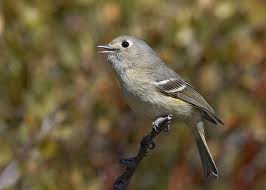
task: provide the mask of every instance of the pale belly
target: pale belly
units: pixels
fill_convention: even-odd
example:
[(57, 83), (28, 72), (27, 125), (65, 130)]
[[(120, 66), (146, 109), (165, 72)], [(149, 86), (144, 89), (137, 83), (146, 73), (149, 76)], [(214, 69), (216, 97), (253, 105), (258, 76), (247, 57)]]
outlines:
[(119, 80), (121, 84), (122, 92), (127, 102), (134, 112), (138, 115), (146, 118), (155, 119), (158, 117), (167, 115), (172, 114), (174, 119), (183, 120), (189, 120), (195, 111), (195, 109), (189, 104), (181, 100), (166, 96), (157, 91), (157, 90), (152, 82), (148, 82), (145, 80), (140, 80), (140, 78), (146, 78), (144, 77), (140, 77), (136, 75), (136, 71), (131, 70), (127, 70), (125, 75), (118, 75), (120, 80)]

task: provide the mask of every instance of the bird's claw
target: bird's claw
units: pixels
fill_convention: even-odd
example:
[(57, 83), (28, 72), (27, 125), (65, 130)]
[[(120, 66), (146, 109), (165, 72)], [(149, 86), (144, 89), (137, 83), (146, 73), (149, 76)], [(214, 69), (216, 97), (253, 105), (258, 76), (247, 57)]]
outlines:
[[(158, 133), (161, 131), (161, 126), (159, 125), (163, 122), (162, 121), (166, 119), (166, 117), (161, 117), (157, 119), (152, 123), (152, 125), (154, 130)], [(172, 118), (172, 116), (170, 113), (167, 117), (168, 122), (167, 123), (167, 127), (165, 128), (164, 129), (165, 132), (168, 132), (170, 130), (170, 126), (169, 125)]]
[(158, 133), (160, 132), (160, 125), (159, 127), (157, 121), (156, 123), (157, 120), (153, 122), (152, 125), (154, 130)]

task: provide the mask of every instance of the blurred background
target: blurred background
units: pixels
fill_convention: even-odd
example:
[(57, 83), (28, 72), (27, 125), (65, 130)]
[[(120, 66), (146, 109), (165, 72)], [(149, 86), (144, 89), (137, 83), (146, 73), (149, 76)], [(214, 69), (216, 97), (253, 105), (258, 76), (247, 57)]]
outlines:
[(218, 1), (210, 0), (144, 0), (127, 1), (79, 0), (1, 0), (0, 5), (0, 189), (65, 190), (71, 189), (80, 190), (107, 190), (111, 188), (115, 178), (121, 174), (124, 169), (118, 164), (119, 157), (128, 157), (136, 155), (141, 138), (151, 129), (151, 123), (137, 119), (123, 100), (116, 80), (109, 64), (104, 56), (97, 54), (96, 45), (106, 44), (119, 35), (128, 34), (144, 39), (156, 50), (163, 60), (197, 88), (213, 107), (226, 124), (216, 127), (206, 122), (207, 140), (221, 175), (217, 181), (205, 181), (196, 147), (189, 129), (182, 123), (172, 123), (170, 132), (160, 135), (156, 140), (157, 147), (142, 161), (130, 184), (130, 190), (142, 189), (149, 190), (213, 189), (222, 190), (234, 189), (238, 190), (266, 190), (266, 61), (266, 2), (262, 0), (244, 0), (240, 1), (222, 0)]

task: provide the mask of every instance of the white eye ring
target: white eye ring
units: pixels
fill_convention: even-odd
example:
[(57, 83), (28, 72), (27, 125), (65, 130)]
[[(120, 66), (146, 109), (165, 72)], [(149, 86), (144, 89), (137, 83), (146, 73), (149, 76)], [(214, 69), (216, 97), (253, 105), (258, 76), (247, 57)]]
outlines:
[(123, 40), (121, 43), (121, 46), (124, 48), (128, 48), (131, 44), (131, 42), (127, 40)]

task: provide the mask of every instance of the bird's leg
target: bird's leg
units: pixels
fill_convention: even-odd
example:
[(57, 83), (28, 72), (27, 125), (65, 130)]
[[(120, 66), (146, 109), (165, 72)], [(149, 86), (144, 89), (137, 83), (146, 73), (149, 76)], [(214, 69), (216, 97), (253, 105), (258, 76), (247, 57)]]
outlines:
[(167, 117), (169, 121), (168, 122), (166, 128), (165, 126), (163, 130), (166, 132), (168, 132), (170, 129), (170, 124), (169, 126), (170, 122), (171, 118), (172, 120), (172, 116), (170, 113), (169, 115), (160, 117), (155, 120), (152, 124), (154, 130), (158, 133), (163, 129), (161, 129), (162, 125), (158, 125), (161, 124), (162, 120), (163, 120)]

